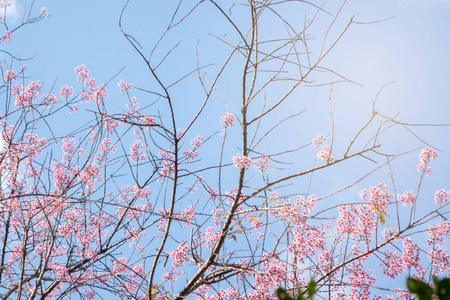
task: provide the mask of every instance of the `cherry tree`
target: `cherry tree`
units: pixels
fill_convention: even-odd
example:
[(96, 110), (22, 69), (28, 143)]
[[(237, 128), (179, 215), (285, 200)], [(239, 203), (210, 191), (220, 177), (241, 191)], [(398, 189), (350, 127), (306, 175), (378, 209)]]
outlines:
[[(351, 26), (365, 26), (351, 17), (343, 28), (335, 28), (343, 7), (333, 12), (305, 1), (245, 1), (233, 3), (204, 0), (167, 4), (173, 13), (165, 24), (154, 24), (161, 35), (149, 48), (143, 47), (144, 42), (127, 30), (126, 20), (131, 2), (127, 1), (120, 13), (119, 30), (130, 46), (130, 54), (140, 58), (152, 80), (144, 86), (133, 84), (133, 79), (112, 75), (110, 81), (99, 83), (92, 75), (100, 72), (81, 63), (74, 70), (73, 82), (50, 86), (29, 78), (24, 61), (3, 49), (10, 60), (2, 63), (3, 83), (1, 116), (0, 287), (2, 299), (54, 299), (71, 298), (92, 299), (112, 296), (123, 299), (274, 299), (279, 285), (293, 294), (304, 290), (311, 278), (317, 282), (318, 299), (410, 299), (400, 280), (395, 287), (387, 285), (388, 279), (403, 278), (407, 275), (427, 281), (434, 275), (446, 275), (449, 270), (449, 254), (443, 245), (450, 232), (447, 209), (450, 192), (440, 188), (433, 197), (419, 193), (424, 182), (431, 179), (434, 160), (439, 160), (437, 151), (413, 133), (412, 125), (378, 111), (376, 95), (365, 125), (355, 128), (350, 139), (338, 138), (339, 123), (333, 117), (333, 87), (356, 83), (324, 65), (326, 60)], [(198, 46), (192, 60), (184, 53), (178, 53), (176, 39), (187, 33), (181, 29), (195, 21), (197, 10), (214, 15), (226, 31), (226, 37), (211, 32), (208, 42), (221, 44), (217, 56)], [(328, 118), (319, 121), (328, 125), (329, 132), (317, 132), (314, 126), (296, 126), (305, 113), (300, 91), (311, 88), (328, 90), (328, 98), (316, 100), (326, 104)], [(420, 147), (391, 154), (382, 142), (394, 127), (402, 127), (416, 137)], [(405, 156), (416, 173), (411, 175), (412, 189), (397, 190), (393, 163)], [(319, 186), (327, 184), (324, 174), (337, 178), (350, 162), (360, 165), (354, 179), (331, 191)], [(36, 11), (31, 7), (27, 19), (14, 30), (6, 30), (1, 40), (4, 49), (14, 42), (14, 32), (27, 25), (48, 18), (47, 10)], [(294, 139), (280, 138), (293, 123), (301, 134)], [(189, 71), (174, 69), (173, 58), (186, 62)], [(322, 25), (324, 35), (313, 39), (309, 30)], [(327, 24), (317, 24), (317, 17), (328, 15)], [(9, 3), (3, 0), (0, 7), (7, 10)], [(354, 187), (366, 186), (355, 194)], [(430, 204), (423, 206), (417, 203), (422, 200)], [(300, 11), (293, 17), (287, 12)], [(297, 17), (307, 10), (306, 17)]]

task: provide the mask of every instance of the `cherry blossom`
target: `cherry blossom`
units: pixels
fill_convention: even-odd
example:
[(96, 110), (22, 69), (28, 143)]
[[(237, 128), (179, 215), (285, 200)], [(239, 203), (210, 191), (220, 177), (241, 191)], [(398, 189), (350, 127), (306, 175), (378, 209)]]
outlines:
[(312, 140), (312, 144), (315, 148), (319, 148), (321, 144), (325, 141), (326, 141), (326, 137), (324, 135), (320, 134), (319, 133), (313, 141)]
[(121, 79), (118, 83), (118, 85), (120, 89), (120, 93), (123, 94), (133, 87), (131, 84), (127, 83), (126, 83), (122, 80)]
[(60, 96), (63, 98), (68, 98), (72, 96), (73, 94), (73, 87), (65, 85), (60, 88)]
[(11, 80), (17, 80), (17, 76), (13, 70), (10, 69), (6, 71), (4, 77), (4, 81), (7, 82)]
[(44, 18), (47, 18), (48, 16), (48, 12), (46, 8), (44, 7), (42, 7), (41, 10), (41, 12)]
[(439, 205), (444, 205), (448, 203), (448, 200), (450, 195), (450, 191), (446, 191), (445, 189), (441, 189), (440, 191), (436, 191), (435, 194), (435, 203)]
[(251, 159), (246, 156), (242, 156), (241, 158), (241, 154), (237, 153), (236, 156), (233, 156), (233, 165), (237, 167), (238, 168), (244, 168), (248, 171), (251, 164)]
[(438, 154), (437, 153), (433, 148), (429, 147), (427, 147), (421, 151), (419, 158), (420, 160), (420, 164), (417, 165), (417, 170), (421, 170), (426, 171), (427, 176), (431, 175), (431, 167), (428, 167), (428, 162), (429, 164), (430, 160), (437, 158)]

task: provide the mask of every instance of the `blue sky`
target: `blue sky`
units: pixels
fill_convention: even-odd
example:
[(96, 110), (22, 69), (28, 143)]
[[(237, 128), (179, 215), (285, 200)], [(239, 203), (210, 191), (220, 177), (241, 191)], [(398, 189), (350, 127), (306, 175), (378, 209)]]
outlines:
[[(445, 123), (446, 91), (445, 86), (449, 64), (447, 51), (450, 42), (446, 30), (449, 26), (448, 15), (450, 11), (450, 1), (348, 1), (335, 28), (335, 33), (341, 29), (351, 16), (355, 14), (355, 21), (368, 22), (395, 17), (391, 20), (376, 24), (352, 26), (326, 62), (340, 73), (361, 84), (363, 88), (347, 84), (340, 89), (335, 86), (335, 96), (337, 105), (356, 116), (366, 114), (369, 104), (380, 87), (391, 81), (397, 81), (384, 92), (378, 104), (387, 111), (394, 114), (398, 112), (410, 121)], [(37, 56), (29, 63), (30, 75), (50, 86), (57, 80), (57, 86), (73, 80), (73, 68), (84, 62), (98, 81), (106, 81), (123, 67), (127, 67), (118, 77), (135, 83), (149, 79), (138, 58), (117, 28), (119, 14), (124, 1), (80, 1), (75, 5), (69, 1), (37, 1), (34, 9), (37, 13), (41, 6), (46, 6), (51, 16), (46, 20), (22, 29), (7, 48), (23, 57)], [(166, 17), (159, 7), (144, 1), (131, 1), (124, 18), (124, 28), (137, 37), (144, 47), (148, 48), (162, 30), (157, 25), (163, 23)], [(192, 55), (198, 38), (206, 40), (206, 29), (195, 37), (196, 32), (192, 33), (193, 42), (186, 37), (180, 45)], [(198, 27), (213, 25), (210, 32), (215, 32), (219, 26), (200, 12), (194, 16)], [(316, 24), (318, 34), (327, 28), (322, 24), (331, 21), (331, 16), (323, 15)], [(217, 45), (209, 40), (204, 42), (200, 51), (207, 55), (208, 50)], [(17, 10), (13, 15), (17, 18), (27, 2), (17, 0)], [(323, 7), (333, 12), (337, 9), (331, 2)], [(182, 39), (178, 36), (173, 39), (174, 44)], [(139, 78), (130, 78), (139, 71)]]
[[(385, 19), (389, 20), (372, 24), (353, 24), (331, 54), (324, 61), (325, 65), (361, 85), (337, 84), (333, 86), (332, 102), (336, 132), (336, 157), (344, 150), (338, 143), (345, 144), (370, 117), (372, 101), (382, 86), (393, 81), (380, 95), (376, 109), (385, 115), (393, 117), (399, 113), (398, 118), (410, 123), (425, 124), (450, 124), (449, 92), (450, 46), (450, 1), (389, 0), (365, 1), (349, 0), (332, 30), (327, 45), (336, 37), (353, 15), (356, 22), (367, 23)], [(121, 79), (144, 89), (152, 80), (139, 58), (117, 28), (119, 15), (125, 1), (94, 1), (90, 0), (70, 1), (35, 1), (34, 14), (44, 5), (50, 13), (50, 18), (21, 29), (3, 49), (23, 58), (35, 57), (26, 63), (28, 67), (27, 75), (44, 83), (44, 90), (49, 90), (54, 83), (57, 90), (64, 84), (76, 86), (73, 69), (84, 62), (98, 83), (108, 82), (121, 68), (126, 67), (111, 83), (109, 104), (124, 108), (124, 98), (120, 96), (116, 83)], [(195, 68), (196, 44), (204, 64), (212, 62), (218, 57), (222, 60), (228, 52), (209, 33), (228, 38), (229, 29), (217, 16), (209, 14), (201, 7), (192, 17), (193, 21), (169, 37), (155, 57), (162, 57), (167, 50), (180, 41), (180, 45), (166, 65), (167, 70), (174, 70), (161, 75), (168, 81)], [(280, 107), (286, 111), (306, 111), (301, 118), (290, 121), (272, 141), (274, 153), (285, 147), (310, 143), (317, 133), (330, 134), (328, 104), (329, 86), (304, 88), (293, 96), (294, 100)], [(170, 13), (157, 1), (142, 1), (131, 1), (124, 15), (123, 27), (139, 41), (147, 53), (162, 31)], [(450, 188), (447, 171), (450, 164), (450, 136), (448, 127), (419, 127), (413, 131), (433, 146), (443, 151), (438, 159), (432, 162), (433, 176), (427, 178), (422, 192), (423, 200), (432, 202), (435, 189)], [(320, 178), (330, 182), (329, 186), (313, 185), (316, 196), (322, 196), (341, 187), (362, 175), (361, 166), (369, 166), (371, 162), (349, 162)], [(419, 150), (393, 164), (400, 192), (416, 187), (419, 174), (417, 169)], [(403, 128), (395, 128), (382, 139), (389, 153), (394, 154), (422, 145)], [(181, 118), (181, 128), (188, 120), (189, 114), (193, 113), (198, 89), (193, 86), (176, 92), (181, 99), (177, 104), (176, 111), (187, 116), (185, 121)], [(352, 191), (356, 192), (390, 179), (385, 168), (356, 186)], [(216, 103), (202, 122), (217, 122), (227, 109), (217, 96)], [(320, 14), (311, 34), (320, 38), (332, 20), (332, 16)], [(241, 80), (231, 73), (220, 83), (225, 97), (232, 97), (235, 85)], [(16, 0), (8, 16), (13, 25), (19, 21), (22, 10), (30, 5), (28, 1)], [(336, 13), (338, 6), (333, 0), (324, 5), (324, 9)], [(303, 22), (304, 12), (293, 11), (288, 17), (298, 16), (298, 21)], [(321, 39), (311, 41), (314, 48), (320, 46)], [(276, 35), (278, 28), (271, 28), (268, 33)], [(292, 166), (301, 165), (304, 161), (299, 158)], [(241, 12), (237, 10), (234, 16), (238, 19)], [(201, 130), (202, 125), (193, 130)]]

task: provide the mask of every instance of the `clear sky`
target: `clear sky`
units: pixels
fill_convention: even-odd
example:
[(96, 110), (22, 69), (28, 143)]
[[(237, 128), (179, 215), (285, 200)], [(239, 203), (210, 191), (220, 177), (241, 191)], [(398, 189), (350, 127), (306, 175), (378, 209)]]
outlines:
[[(450, 41), (447, 32), (449, 25), (450, 1), (429, 0), (421, 1), (392, 0), (388, 1), (348, 1), (335, 28), (335, 33), (342, 28), (353, 14), (357, 22), (368, 22), (395, 17), (388, 21), (370, 25), (353, 25), (326, 62), (328, 66), (364, 86), (360, 87), (347, 84), (335, 88), (334, 100), (338, 109), (343, 109), (343, 115), (350, 111), (356, 119), (363, 118), (376, 92), (385, 84), (392, 81), (397, 81), (384, 91), (378, 105), (391, 115), (398, 112), (411, 122), (444, 123), (450, 110), (446, 104), (447, 94), (446, 86), (450, 61), (447, 54)], [(135, 82), (140, 79), (133, 78), (141, 63), (117, 28), (118, 18), (124, 1), (83, 1), (35, 1), (35, 12), (45, 5), (51, 15), (48, 19), (22, 29), (5, 48), (24, 58), (35, 56), (28, 64), (31, 76), (50, 86), (57, 80), (57, 86), (73, 80), (73, 68), (84, 62), (98, 81), (106, 81), (124, 67), (124, 71), (118, 77)], [(137, 37), (147, 48), (162, 31), (157, 25), (164, 22), (166, 16), (159, 6), (148, 1), (130, 1), (124, 20), (124, 28)], [(192, 17), (199, 19), (197, 26), (212, 26), (210, 32), (215, 32), (217, 28), (210, 16), (199, 13)], [(16, 0), (11, 19), (20, 19), (21, 12), (30, 1)], [(206, 40), (205, 33), (209, 31), (205, 27), (194, 41), (183, 40), (181, 46), (187, 47), (189, 55), (198, 38)], [(323, 14), (317, 23), (318, 32), (322, 32), (332, 17)], [(334, 14), (338, 1), (330, 1), (323, 7)], [(202, 46), (205, 53), (213, 46), (205, 41)], [(142, 72), (141, 81), (149, 78)], [(304, 19), (300, 12), (292, 12), (299, 15), (299, 19)]]
[[(347, 83), (333, 85), (332, 102), (336, 127), (336, 140), (345, 144), (370, 117), (372, 102), (379, 90), (387, 83), (395, 81), (380, 94), (376, 109), (385, 115), (398, 118), (408, 123), (427, 124), (450, 124), (449, 86), (450, 76), (450, 0), (348, 0), (330, 35), (328, 44), (336, 37), (354, 14), (354, 22), (374, 24), (353, 24), (323, 64), (362, 86)], [(25, 27), (13, 35), (11, 42), (2, 45), (2, 49), (22, 58), (34, 57), (25, 63), (28, 67), (27, 75), (44, 83), (44, 90), (49, 90), (55, 84), (56, 89), (65, 84), (76, 86), (73, 69), (84, 62), (98, 83), (106, 82), (124, 67), (123, 71), (112, 80), (109, 100), (112, 105), (123, 105), (116, 83), (121, 79), (144, 89), (151, 78), (140, 60), (118, 29), (118, 19), (125, 0), (83, 0), (73, 1), (49, 0), (45, 1), (37, 0), (34, 5), (35, 14), (45, 5), (50, 15), (46, 20)], [(217, 41), (209, 35), (225, 36), (229, 31), (216, 16), (206, 14), (202, 8), (192, 16), (195, 21), (172, 37), (163, 46), (164, 51), (181, 41), (169, 63), (177, 75), (194, 68), (197, 41), (203, 62), (213, 62), (222, 49)], [(281, 108), (294, 111), (308, 110), (299, 124), (293, 121), (279, 135), (280, 144), (289, 145), (299, 140), (309, 143), (319, 133), (330, 134), (328, 104), (329, 86), (303, 89), (297, 96), (303, 102), (289, 102)], [(131, 0), (123, 19), (123, 28), (137, 39), (148, 52), (163, 30), (170, 12), (164, 10), (159, 1)], [(433, 201), (434, 191), (442, 188), (449, 189), (450, 136), (448, 127), (418, 127), (413, 131), (432, 146), (442, 151), (438, 160), (432, 162), (433, 174), (423, 187), (423, 201)], [(408, 190), (417, 186), (419, 155), (418, 151), (394, 164), (394, 173), (400, 191)], [(393, 155), (422, 145), (407, 131), (399, 127), (384, 136), (383, 140)], [(323, 179), (330, 181), (329, 187), (314, 186), (321, 196), (339, 188), (349, 179), (359, 175), (360, 162), (346, 164), (337, 170), (341, 175), (337, 178), (336, 173), (324, 174)], [(12, 24), (18, 24), (22, 11), (30, 5), (30, 1), (16, 0), (6, 16)], [(197, 90), (183, 90), (186, 100), (178, 104), (177, 111), (190, 115)], [(317, 18), (312, 34), (320, 38), (333, 17), (324, 13)], [(356, 186), (354, 192), (389, 179), (384, 168), (370, 179)], [(211, 122), (215, 122), (228, 109), (222, 103), (212, 109)], [(341, 2), (332, 0), (322, 7), (334, 15)], [(232, 90), (237, 79), (230, 76), (221, 85)], [(301, 22), (304, 18), (303, 12), (293, 11)], [(171, 74), (163, 74), (162, 78), (172, 81)], [(0, 52), (0, 58), (8, 60), (8, 56)], [(276, 34), (278, 29), (273, 28), (271, 34)], [(162, 51), (154, 55), (164, 55)], [(336, 151), (344, 151), (337, 146)]]

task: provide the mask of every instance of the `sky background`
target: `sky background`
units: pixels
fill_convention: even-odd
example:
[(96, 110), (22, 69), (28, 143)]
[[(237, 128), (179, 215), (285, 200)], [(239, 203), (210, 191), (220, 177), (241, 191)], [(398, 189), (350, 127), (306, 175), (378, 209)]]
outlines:
[[(342, 114), (343, 121), (350, 120), (363, 122), (370, 113), (371, 102), (380, 88), (388, 82), (396, 82), (384, 90), (378, 102), (378, 109), (391, 117), (399, 112), (401, 117), (412, 123), (448, 123), (447, 86), (450, 60), (447, 54), (449, 47), (449, 38), (447, 32), (449, 25), (450, 1), (413, 1), (395, 0), (391, 1), (348, 1), (335, 27), (335, 33), (342, 29), (351, 16), (355, 15), (355, 21), (368, 22), (391, 18), (387, 21), (370, 25), (353, 25), (327, 59), (324, 64), (365, 87), (348, 84), (336, 86), (333, 97), (337, 119)], [(24, 28), (13, 37), (13, 42), (7, 45), (7, 49), (23, 58), (35, 57), (27, 63), (29, 70), (28, 75), (50, 87), (55, 81), (57, 86), (73, 83), (75, 66), (84, 63), (91, 71), (92, 76), (99, 82), (106, 82), (120, 70), (126, 67), (114, 81), (123, 79), (137, 85), (144, 85), (150, 79), (141, 62), (117, 28), (118, 18), (124, 1), (79, 1), (75, 4), (70, 1), (36, 1), (34, 11), (38, 12), (41, 6), (46, 6), (50, 14), (48, 19)], [(170, 12), (163, 12), (161, 7), (148, 1), (131, 1), (124, 18), (124, 28), (136, 37), (147, 50), (161, 32), (161, 27)], [(203, 32), (195, 32), (181, 39), (179, 35), (173, 39), (173, 43), (180, 41), (190, 58), (195, 54), (195, 42), (200, 38), (200, 54), (207, 56), (210, 49), (216, 49), (217, 45), (205, 36), (205, 32), (220, 32), (220, 23), (213, 20), (215, 16), (208, 16), (200, 11), (193, 16), (195, 29), (208, 26)], [(319, 37), (331, 20), (330, 16), (323, 14), (316, 23), (317, 31), (312, 33)], [(19, 19), (20, 13), (30, 3), (26, 1), (16, 1), (11, 19)], [(328, 87), (307, 92), (319, 98), (328, 93)], [(335, 14), (338, 3), (329, 2), (323, 8)], [(445, 139), (433, 139), (438, 149), (445, 149)], [(303, 12), (293, 12), (299, 19), (303, 19)], [(426, 135), (434, 135), (434, 128)], [(179, 64), (175, 68), (182, 68), (182, 59)], [(349, 130), (356, 125), (350, 122)], [(191, 31), (187, 28), (185, 34)]]
[[(394, 0), (390, 1), (348, 1), (334, 31), (340, 31), (351, 16), (355, 14), (355, 21), (368, 22), (395, 17), (391, 20), (376, 24), (352, 26), (326, 62), (326, 66), (333, 66), (337, 71), (365, 87), (347, 85), (335, 91), (336, 104), (354, 113), (355, 118), (364, 114), (377, 91), (387, 82), (397, 81), (384, 92), (379, 104), (388, 113), (401, 112), (401, 116), (417, 122), (428, 122), (445, 123), (448, 110), (446, 103), (446, 85), (447, 79), (449, 39), (447, 32), (449, 24), (450, 1), (435, 0), (423, 1)], [(73, 68), (83, 62), (99, 82), (107, 81), (122, 68), (126, 67), (119, 77), (125, 79), (133, 76), (141, 65), (137, 56), (117, 28), (118, 18), (124, 1), (78, 1), (76, 5), (70, 1), (36, 1), (34, 10), (37, 14), (41, 6), (46, 6), (50, 14), (48, 19), (24, 28), (15, 35), (12, 43), (7, 45), (7, 49), (23, 58), (36, 57), (27, 63), (30, 71), (29, 75), (49, 85), (56, 81), (59, 86), (73, 80)], [(167, 14), (151, 1), (131, 1), (124, 18), (124, 28), (137, 37), (144, 47), (149, 46), (162, 31), (157, 25), (165, 21)], [(193, 16), (198, 27), (207, 24), (212, 27), (210, 32), (215, 32), (217, 28), (209, 15), (202, 15), (201, 11)], [(11, 20), (20, 19), (21, 12), (30, 2), (15, 0)], [(332, 17), (323, 15), (316, 27), (323, 30)], [(330, 1), (323, 7), (334, 14), (339, 1)], [(192, 42), (186, 38), (181, 44), (186, 47), (196, 43), (197, 39)], [(214, 46), (204, 42), (202, 51), (206, 52)], [(142, 72), (142, 81), (148, 79), (148, 74)], [(299, 15), (299, 19), (303, 19), (302, 12), (292, 12)]]
[[(450, 44), (450, 1), (388, 0), (373, 1), (349, 0), (331, 32), (328, 45), (345, 26), (353, 15), (356, 22), (368, 23), (386, 19), (390, 20), (371, 24), (353, 24), (337, 46), (324, 61), (324, 65), (361, 85), (337, 84), (333, 86), (332, 102), (336, 132), (336, 158), (344, 149), (339, 148), (339, 141), (344, 145), (370, 117), (372, 102), (379, 90), (387, 83), (396, 81), (383, 90), (378, 99), (376, 110), (388, 116), (419, 124), (450, 124), (449, 92)], [(124, 67), (123, 71), (111, 81), (109, 104), (119, 107), (124, 105), (116, 84), (121, 79), (143, 88), (152, 80), (139, 58), (117, 28), (119, 16), (125, 1), (112, 0), (106, 1), (36, 1), (33, 11), (36, 16), (44, 5), (51, 15), (45, 20), (25, 27), (12, 36), (12, 42), (2, 45), (2, 49), (22, 58), (34, 58), (24, 63), (28, 66), (27, 76), (44, 83), (44, 90), (49, 90), (54, 83), (57, 91), (64, 84), (76, 86), (73, 68), (84, 63), (98, 83), (106, 82)], [(200, 54), (205, 64), (227, 54), (218, 41), (206, 33), (225, 36), (229, 30), (218, 17), (201, 8), (193, 14), (188, 26), (179, 30), (154, 56), (161, 56), (180, 40), (181, 44), (166, 67), (179, 74), (192, 69), (198, 42)], [(299, 122), (296, 118), (287, 124), (275, 139), (273, 151), (300, 143), (307, 144), (319, 133), (330, 134), (328, 104), (329, 86), (302, 89), (296, 96), (299, 100), (286, 103), (281, 109), (292, 111), (307, 111)], [(126, 31), (136, 37), (147, 53), (162, 31), (170, 14), (167, 3), (162, 7), (159, 1), (132, 1), (124, 14), (123, 25)], [(442, 188), (449, 189), (450, 143), (449, 127), (419, 127), (413, 131), (435, 148), (442, 150), (438, 159), (432, 162), (433, 174), (424, 184), (423, 201), (433, 202), (434, 191)], [(314, 187), (320, 197), (340, 188), (348, 181), (362, 175), (362, 166), (371, 163), (358, 161), (344, 164), (333, 173), (324, 174)], [(419, 175), (416, 169), (420, 150), (394, 163), (394, 174), (400, 192), (416, 187)], [(382, 141), (391, 155), (423, 145), (400, 126), (384, 136)], [(176, 92), (185, 98), (177, 104), (178, 113), (186, 113), (186, 121), (194, 109), (196, 88)], [(24, 9), (28, 9), (31, 2), (16, 0), (6, 15), (12, 25), (18, 24)], [(366, 181), (355, 186), (353, 193), (390, 179), (385, 168)], [(311, 31), (312, 36), (321, 37), (333, 17), (324, 13), (319, 15)], [(218, 105), (211, 108), (212, 112), (203, 122), (216, 122), (228, 110), (218, 98)], [(233, 92), (240, 79), (228, 75), (221, 84), (225, 94)], [(334, 15), (341, 1), (330, 1), (322, 7)], [(304, 12), (293, 11), (285, 17), (304, 20)], [(233, 16), (240, 23), (246, 20), (238, 9)], [(65, 122), (62, 118), (54, 128), (63, 132)], [(278, 28), (267, 26), (268, 34), (277, 34)], [(162, 79), (172, 80), (172, 72), (162, 73)], [(321, 40), (310, 42), (317, 47)], [(8, 56), (2, 53), (0, 58), (8, 60)], [(324, 187), (323, 180), (329, 183)]]

